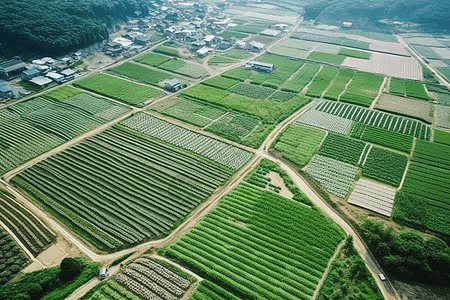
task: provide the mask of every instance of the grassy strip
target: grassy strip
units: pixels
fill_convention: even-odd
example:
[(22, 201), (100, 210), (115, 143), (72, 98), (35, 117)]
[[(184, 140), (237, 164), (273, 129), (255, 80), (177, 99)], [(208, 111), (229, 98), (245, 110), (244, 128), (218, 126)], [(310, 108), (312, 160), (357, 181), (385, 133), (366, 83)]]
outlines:
[(114, 260), (110, 265), (110, 267), (114, 266), (122, 262), (132, 255), (134, 253), (129, 253), (127, 254), (126, 254)]

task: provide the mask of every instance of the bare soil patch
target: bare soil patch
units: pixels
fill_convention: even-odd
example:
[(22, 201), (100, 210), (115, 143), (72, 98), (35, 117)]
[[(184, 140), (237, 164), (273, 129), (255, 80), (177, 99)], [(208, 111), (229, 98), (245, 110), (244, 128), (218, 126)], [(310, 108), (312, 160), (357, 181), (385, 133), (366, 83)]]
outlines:
[(271, 184), (281, 187), (279, 194), (280, 195), (286, 198), (291, 199), (293, 198), (293, 195), (285, 185), (283, 180), (279, 174), (275, 172), (272, 171), (271, 170), (267, 176), (267, 177), (271, 178)]

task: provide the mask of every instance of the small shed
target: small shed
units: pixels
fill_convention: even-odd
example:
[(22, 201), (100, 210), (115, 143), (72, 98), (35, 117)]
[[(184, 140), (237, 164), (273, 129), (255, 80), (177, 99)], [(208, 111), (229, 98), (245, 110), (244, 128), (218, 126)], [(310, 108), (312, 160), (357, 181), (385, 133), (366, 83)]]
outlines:
[(182, 86), (178, 79), (171, 79), (165, 83), (165, 87), (167, 91), (175, 93), (173, 92), (175, 92), (179, 91), (182, 87)]
[(248, 43), (247, 44), (247, 49), (254, 52), (259, 52), (263, 50), (264, 48), (264, 44), (256, 42), (257, 41), (252, 41)]
[(26, 70), (22, 72), (22, 80), (27, 81), (31, 80), (31, 79), (40, 75), (40, 71), (36, 68), (31, 69), (27, 70)]
[(42, 76), (36, 76), (28, 82), (36, 86), (40, 87), (44, 87), (52, 82), (52, 80), (46, 77)]
[(52, 80), (58, 83), (60, 83), (64, 80), (64, 76), (58, 73), (54, 72), (50, 72), (46, 74), (46, 78), (47, 77)]
[(75, 74), (77, 73), (73, 70), (69, 68), (67, 69), (66, 69), (60, 72), (60, 74), (64, 76), (65, 81), (69, 81), (75, 79)]
[(5, 85), (4, 86), (0, 86), (0, 99), (4, 99), (11, 98), (14, 96), (12, 90), (9, 86)]

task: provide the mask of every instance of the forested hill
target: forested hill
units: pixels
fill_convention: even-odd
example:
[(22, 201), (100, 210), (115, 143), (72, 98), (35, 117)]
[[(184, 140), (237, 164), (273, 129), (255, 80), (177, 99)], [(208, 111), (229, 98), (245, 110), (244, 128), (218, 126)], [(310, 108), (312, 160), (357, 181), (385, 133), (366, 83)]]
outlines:
[(60, 54), (90, 45), (108, 37), (107, 27), (117, 21), (124, 20), (136, 11), (142, 11), (144, 15), (148, 14), (148, 7), (144, 0), (0, 0), (0, 43), (4, 46), (18, 47), (26, 51), (44, 55)]
[(439, 30), (450, 29), (450, 19), (449, 15), (450, 7), (450, 0), (306, 0), (302, 1), (296, 0), (281, 0), (285, 2), (293, 3), (297, 1), (304, 5), (306, 19), (316, 19), (327, 23), (332, 22), (340, 24), (344, 21), (352, 21), (357, 26), (366, 24), (371, 25), (382, 19), (389, 19), (399, 21), (405, 21), (417, 23)]

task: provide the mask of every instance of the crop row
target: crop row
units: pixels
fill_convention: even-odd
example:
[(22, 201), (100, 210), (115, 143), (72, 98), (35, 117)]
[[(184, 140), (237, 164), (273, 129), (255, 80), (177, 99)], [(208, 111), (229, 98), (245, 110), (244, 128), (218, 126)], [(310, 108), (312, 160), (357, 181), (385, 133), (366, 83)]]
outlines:
[[(328, 261), (342, 237), (342, 232), (319, 212), (275, 194), (242, 184), (221, 199), (217, 208), (211, 212), (193, 229), (175, 243), (163, 248), (161, 252), (171, 258), (177, 258), (194, 270), (215, 281), (232, 292), (236, 291), (248, 297), (260, 297), (272, 299), (310, 299)], [(228, 220), (245, 224), (245, 228), (234, 224)], [(293, 268), (284, 268), (290, 264)], [(278, 218), (281, 213), (284, 218)], [(290, 227), (286, 224), (296, 224)], [(229, 251), (231, 246), (235, 251)]]
[(301, 69), (299, 71), (293, 78), (282, 85), (282, 87), (286, 88), (295, 92), (299, 92), (311, 81), (314, 76), (319, 70), (321, 66), (318, 64), (309, 63), (305, 63)]
[(369, 181), (364, 179), (360, 179), (357, 183), (349, 198), (348, 202), (376, 212), (388, 217), (391, 215), (396, 189), (386, 187), (380, 184)]
[(329, 66), (323, 66), (323, 67), (320, 71), (314, 78), (314, 79), (309, 86), (306, 95), (309, 96), (313, 97), (320, 98), (322, 94), (325, 90), (330, 84), (335, 77), (338, 72), (338, 68)]
[[(161, 237), (200, 203), (208, 197), (217, 186), (221, 184), (230, 176), (228, 172), (200, 158), (151, 139), (141, 137), (123, 130), (111, 129), (47, 159), (20, 173), (11, 181), (53, 211), (57, 211), (63, 222), (71, 222), (94, 238), (91, 242), (113, 248), (140, 242), (150, 237)], [(73, 219), (70, 217), (76, 212), (78, 216)]]
[(333, 82), (329, 88), (325, 93), (323, 96), (325, 99), (338, 100), (339, 96), (343, 93), (348, 83), (353, 77), (355, 73), (355, 71), (350, 69), (343, 68), (339, 68), (339, 71)]
[(191, 131), (152, 116), (148, 114), (140, 113), (120, 123), (132, 129), (185, 149), (189, 150), (235, 170), (240, 168), (248, 162), (252, 155), (251, 153), (247, 151), (209, 137)]
[(450, 170), (450, 147), (446, 145), (438, 144), (425, 141), (421, 140), (417, 140), (412, 159), (412, 161), (421, 163), (432, 166), (438, 167), (446, 170)]
[(352, 125), (352, 121), (344, 118), (327, 113), (322, 112), (314, 109), (311, 109), (305, 113), (298, 118), (294, 123), (301, 123), (324, 129), (333, 132), (346, 135), (350, 130)]
[(145, 67), (143, 66), (128, 62), (120, 65), (116, 67), (108, 69), (109, 72), (145, 83), (157, 86), (161, 86), (159, 83), (164, 80), (173, 78), (173, 77), (165, 73)]
[(195, 290), (193, 294), (191, 295), (189, 299), (194, 300), (203, 300), (207, 299), (222, 300), (242, 300), (236, 296), (223, 288), (215, 284), (208, 280), (203, 280)]
[(428, 95), (425, 90), (423, 84), (420, 82), (402, 79), (395, 78), (391, 78), (390, 80), (389, 93), (405, 97), (410, 97), (417, 98), (425, 100), (432, 100)]
[(250, 97), (250, 98), (261, 99), (266, 99), (276, 91), (275, 89), (267, 87), (252, 84), (244, 83), (238, 83), (231, 88), (230, 91), (234, 93)]
[(407, 156), (384, 149), (376, 147), (372, 147), (366, 158), (362, 167), (362, 175), (366, 177), (374, 179), (380, 182), (388, 184), (392, 186), (398, 187), (402, 179), (408, 160)]
[(329, 133), (322, 144), (319, 150), (320, 155), (335, 159), (356, 166), (360, 163), (362, 154), (366, 144), (363, 142), (340, 135)]
[(377, 95), (381, 85), (383, 81), (383, 76), (370, 73), (356, 72), (356, 73), (353, 79), (347, 87), (346, 91), (340, 96), (339, 101), (351, 103), (363, 106), (369, 107)]
[(113, 280), (109, 280), (93, 293), (89, 300), (118, 300), (122, 299), (131, 300), (139, 300), (140, 298), (135, 295), (122, 285), (117, 282)]
[(16, 243), (6, 230), (0, 226), (0, 285), (2, 285), (9, 281), (11, 278), (21, 271), (24, 265), (27, 260), (27, 256), (22, 252), (20, 247)]
[(366, 124), (372, 126), (382, 128), (409, 135), (426, 140), (430, 140), (431, 136), (431, 129), (424, 123), (420, 121), (375, 110), (368, 109), (355, 105), (348, 104), (331, 101), (327, 101), (320, 104), (316, 107), (317, 110)]

